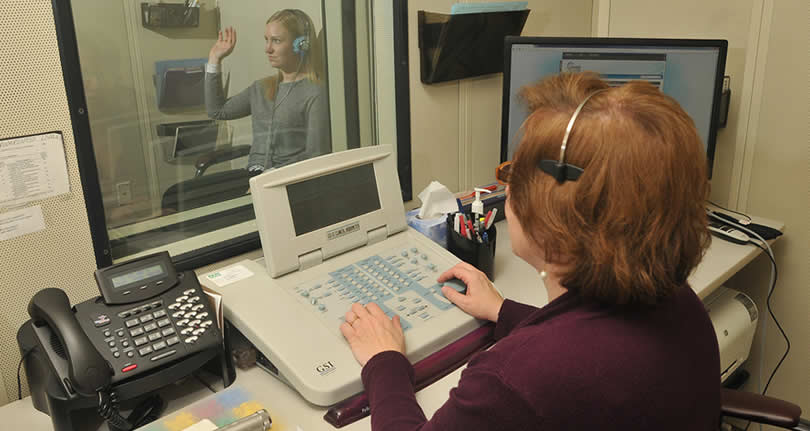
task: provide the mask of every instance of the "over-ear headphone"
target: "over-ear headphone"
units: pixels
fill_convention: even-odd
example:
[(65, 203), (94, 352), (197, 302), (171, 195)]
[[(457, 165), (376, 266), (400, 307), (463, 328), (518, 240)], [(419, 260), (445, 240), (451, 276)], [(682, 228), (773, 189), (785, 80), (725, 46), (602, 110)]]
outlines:
[(298, 37), (294, 40), (292, 45), (294, 53), (304, 56), (310, 50), (311, 46), (309, 38), (310, 31), (309, 18), (305, 13), (297, 9), (290, 9), (297, 18), (302, 27), (304, 28), (303, 35)]
[(559, 161), (545, 159), (540, 161), (538, 164), (539, 169), (556, 179), (559, 184), (569, 181), (576, 181), (584, 171), (583, 169), (574, 165), (565, 163), (564, 158), (568, 140), (574, 123), (587, 101), (595, 95), (608, 89), (601, 89), (595, 91), (586, 97), (579, 105), (574, 112), (567, 126), (565, 134), (562, 142)]

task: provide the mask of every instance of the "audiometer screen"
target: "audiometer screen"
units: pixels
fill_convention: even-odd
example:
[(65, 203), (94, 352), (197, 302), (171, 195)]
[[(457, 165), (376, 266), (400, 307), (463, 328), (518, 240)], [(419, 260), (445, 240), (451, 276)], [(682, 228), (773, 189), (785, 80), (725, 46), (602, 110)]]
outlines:
[(364, 165), (293, 184), (286, 186), (296, 237), (374, 211), (381, 209), (378, 191), (373, 164), (369, 163)]

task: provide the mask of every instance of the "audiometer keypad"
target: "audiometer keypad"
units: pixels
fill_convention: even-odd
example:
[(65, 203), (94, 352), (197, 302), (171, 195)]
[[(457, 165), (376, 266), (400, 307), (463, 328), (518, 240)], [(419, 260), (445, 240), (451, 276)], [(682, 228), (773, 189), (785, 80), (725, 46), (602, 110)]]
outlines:
[(423, 324), (455, 306), (446, 299), (441, 292), (442, 284), (435, 282), (438, 275), (449, 267), (429, 251), (412, 246), (389, 249), (383, 253), (368, 257), (329, 273), (327, 276), (291, 287), (291, 293), (334, 332), (340, 335), (339, 327), (352, 303), (366, 304), (373, 302), (379, 306), (388, 317), (399, 316), (404, 331)]

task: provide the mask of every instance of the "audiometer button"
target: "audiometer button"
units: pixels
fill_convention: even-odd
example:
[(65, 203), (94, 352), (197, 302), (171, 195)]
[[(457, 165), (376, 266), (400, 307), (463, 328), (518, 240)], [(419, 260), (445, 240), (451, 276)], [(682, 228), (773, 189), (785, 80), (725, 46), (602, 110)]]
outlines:
[(166, 342), (162, 341), (159, 342), (154, 344), (153, 345), (152, 347), (154, 351), (157, 351), (167, 347), (167, 346)]
[(198, 296), (195, 296), (188, 299), (188, 301), (189, 303), (194, 304), (200, 301), (202, 299)]
[(162, 330), (161, 333), (164, 337), (174, 334), (175, 332), (174, 328), (170, 327), (169, 328)]
[(148, 342), (147, 337), (139, 337), (134, 340), (135, 346), (140, 346), (145, 344)]
[(115, 358), (119, 358), (121, 355), (119, 351), (115, 351), (114, 353), (113, 351), (113, 357)]
[(156, 333), (149, 334), (148, 337), (149, 341), (155, 341), (161, 338), (162, 337), (161, 334), (156, 332)]
[(191, 320), (188, 325), (191, 326), (196, 326), (200, 324), (201, 322), (201, 320)]
[(202, 304), (196, 304), (198, 305), (194, 305), (191, 309), (193, 311), (198, 311), (204, 308), (205, 306)]
[(174, 300), (177, 302), (184, 302), (188, 300), (189, 298), (189, 296), (185, 295), (183, 295), (178, 297)]
[(176, 321), (177, 326), (184, 326), (188, 324), (189, 322), (189, 320), (187, 319), (183, 319), (177, 322)]
[(131, 358), (134, 357), (134, 353), (133, 351), (129, 351), (125, 354), (127, 354), (127, 357)]
[(206, 312), (202, 312), (200, 313), (199, 313), (195, 316), (199, 319), (203, 319), (207, 318), (209, 314)]
[(202, 335), (205, 331), (207, 329), (203, 328), (198, 328), (200, 329), (196, 329), (191, 333), (196, 336)]
[(118, 317), (124, 319), (130, 317), (130, 311), (124, 311), (118, 313)]
[(144, 286), (140, 286), (139, 289), (139, 290), (143, 290), (147, 289), (148, 285), (142, 285)]
[(193, 306), (192, 304), (188, 303), (187, 303), (180, 306), (180, 310), (185, 311), (186, 311), (192, 308)]
[(167, 314), (165, 310), (158, 310), (152, 314), (155, 319), (162, 318), (160, 317), (165, 317)]
[(110, 341), (109, 343), (108, 341), (108, 346), (110, 347), (114, 347), (116, 346), (116, 342), (114, 341)]
[(145, 347), (140, 349), (139, 352), (140, 355), (143, 356), (147, 355), (153, 352), (153, 350), (151, 346), (147, 346)]
[(212, 320), (208, 320), (203, 322), (199, 325), (203, 328), (206, 328), (212, 325), (213, 324)]
[(132, 319), (125, 322), (126, 327), (129, 328), (133, 327), (139, 324), (140, 323), (138, 319)]
[(158, 327), (162, 328), (170, 325), (171, 323), (169, 319), (167, 318), (168, 319), (163, 319), (157, 322), (158, 326)]
[(107, 315), (103, 314), (98, 314), (93, 320), (95, 327), (102, 327), (108, 325), (111, 321), (109, 317)]
[(122, 370), (121, 371), (125, 373), (133, 370), (137, 368), (137, 364), (133, 364), (122, 368)]
[(177, 318), (182, 318), (185, 314), (185, 312), (183, 311), (177, 311), (172, 314), (172, 318), (179, 319)]
[(189, 335), (193, 333), (194, 329), (195, 328), (188, 327), (183, 329), (180, 332), (181, 335)]
[(187, 344), (192, 344), (196, 342), (199, 338), (198, 336), (192, 336), (187, 338), (183, 341)]
[(170, 346), (171, 346), (180, 342), (179, 337), (175, 336), (166, 340), (167, 344)]
[(144, 334), (144, 329), (139, 327), (139, 328), (132, 329), (130, 332), (130, 336), (135, 337)]
[(122, 329), (118, 329), (120, 330), (117, 330), (116, 335), (119, 337), (124, 337), (125, 333)]
[(156, 330), (158, 327), (158, 325), (154, 323), (151, 323), (144, 326), (144, 330), (147, 332), (150, 332)]
[(195, 289), (188, 289), (183, 292), (183, 295), (187, 296), (195, 293)]
[(191, 311), (186, 313), (185, 313), (183, 317), (186, 319), (190, 319), (196, 316), (197, 314), (197, 312)]
[(140, 317), (140, 322), (143, 323), (148, 322), (153, 320), (153, 317), (150, 315), (145, 315)]
[(129, 347), (129, 341), (125, 340), (122, 343), (122, 347)]
[(169, 310), (176, 310), (182, 305), (178, 302), (177, 302), (170, 304), (168, 307)]
[(106, 337), (110, 337), (112, 334), (110, 330), (105, 330), (103, 333), (104, 336)]

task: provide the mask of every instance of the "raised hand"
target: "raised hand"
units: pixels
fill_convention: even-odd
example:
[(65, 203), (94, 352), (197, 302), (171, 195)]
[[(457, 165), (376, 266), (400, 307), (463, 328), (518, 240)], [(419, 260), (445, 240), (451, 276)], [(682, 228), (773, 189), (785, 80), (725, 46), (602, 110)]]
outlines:
[(214, 64), (218, 64), (226, 57), (231, 54), (236, 45), (237, 39), (236, 31), (232, 27), (228, 27), (219, 32), (217, 42), (212, 47), (209, 53), (209, 63)]
[(455, 277), (466, 283), (467, 289), (466, 294), (460, 293), (451, 287), (447, 286), (442, 286), (442, 292), (446, 298), (467, 313), (476, 318), (496, 322), (504, 299), (484, 273), (467, 263), (462, 262), (449, 269), (439, 276), (437, 281), (441, 283)]

